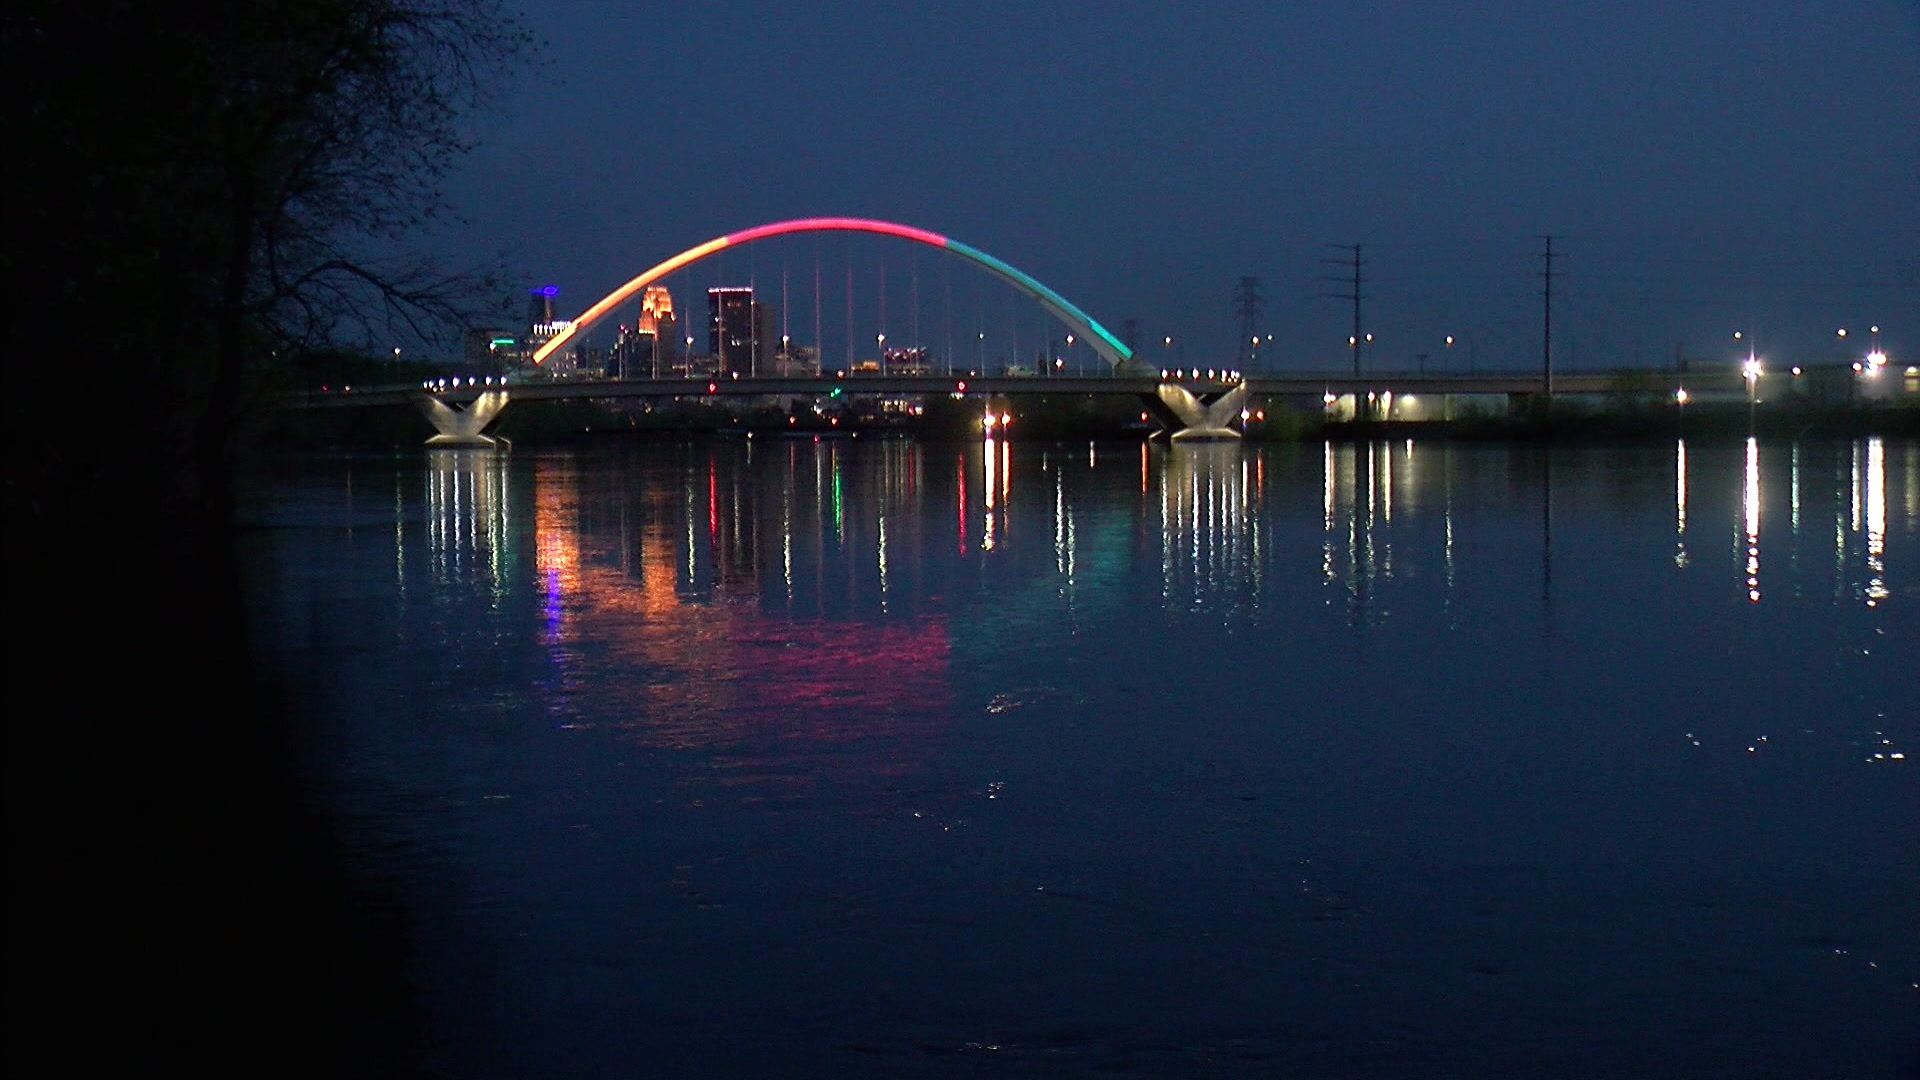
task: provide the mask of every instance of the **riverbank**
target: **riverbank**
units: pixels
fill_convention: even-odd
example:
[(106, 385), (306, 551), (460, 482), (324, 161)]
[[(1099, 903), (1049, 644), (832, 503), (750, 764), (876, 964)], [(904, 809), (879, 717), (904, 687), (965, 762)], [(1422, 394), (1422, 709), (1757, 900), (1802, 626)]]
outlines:
[[(931, 398), (907, 407), (882, 408), (876, 403), (859, 402), (817, 410), (694, 397), (656, 402), (584, 400), (521, 402), (508, 407), (490, 431), (517, 446), (560, 445), (608, 439), (724, 435), (831, 437), (901, 435), (934, 441), (975, 440), (984, 434), (983, 418), (992, 414), (996, 432), (1019, 441), (1138, 440), (1165, 434), (1162, 419), (1133, 399), (1084, 395), (1044, 395), (1003, 398)], [(1595, 408), (1569, 401), (1547, 411), (1501, 415), (1477, 414), (1442, 420), (1350, 421), (1294, 409), (1285, 402), (1254, 400), (1240, 426), (1245, 439), (1256, 442), (1393, 439), (1586, 443), (1670, 441), (1677, 438), (1718, 440), (1920, 435), (1920, 409), (1911, 405), (1832, 407), (1771, 403), (1753, 411), (1737, 403), (1658, 408)], [(412, 406), (286, 412), (277, 419), (271, 441), (285, 448), (400, 448), (423, 445), (432, 429)]]

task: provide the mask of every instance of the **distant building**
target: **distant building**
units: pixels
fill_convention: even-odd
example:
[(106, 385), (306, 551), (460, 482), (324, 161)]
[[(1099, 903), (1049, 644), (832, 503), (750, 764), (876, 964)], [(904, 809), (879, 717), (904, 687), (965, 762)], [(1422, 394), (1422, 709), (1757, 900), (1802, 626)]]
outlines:
[(749, 376), (771, 371), (777, 340), (773, 332), (774, 313), (771, 308), (756, 301), (752, 287), (722, 287), (708, 290), (709, 327), (708, 344), (716, 375)]
[[(548, 285), (528, 290), (528, 319), (526, 329), (521, 336), (519, 358), (523, 362), (530, 362), (535, 352), (570, 325), (569, 321), (555, 317), (555, 303), (558, 292), (557, 286)], [(563, 350), (549, 357), (543, 366), (552, 372), (572, 370), (578, 366), (571, 354)]]
[(882, 355), (880, 369), (888, 374), (905, 375), (921, 375), (930, 374), (934, 368), (929, 350), (923, 347), (889, 348)]
[(529, 297), (528, 316), (527, 323), (531, 326), (556, 322), (555, 309), (555, 301), (558, 291), (557, 286), (550, 285), (528, 290)]
[(633, 328), (622, 325), (620, 339), (615, 348), (616, 361), (615, 371), (620, 378), (653, 378), (674, 374), (678, 353), (677, 328), (671, 295), (665, 286), (654, 285), (647, 288), (642, 297), (640, 314)]
[(658, 322), (662, 319), (670, 321), (674, 319), (674, 309), (670, 292), (666, 287), (659, 285), (651, 285), (644, 291), (641, 306), (641, 313), (636, 328), (643, 333), (656, 333)]
[(652, 375), (656, 371), (661, 377), (686, 373), (681, 331), (671, 310), (656, 314), (654, 324), (653, 361), (648, 374)]
[(775, 352), (772, 374), (783, 377), (802, 376), (816, 376), (821, 372), (818, 348), (788, 344)]
[[(550, 340), (566, 330), (572, 324), (567, 319), (530, 325), (520, 344), (520, 356), (523, 361), (530, 361), (533, 355)], [(577, 361), (584, 358), (577, 353), (584, 343), (577, 343), (575, 350), (561, 349), (548, 356), (543, 366), (553, 373), (571, 373), (579, 368)]]
[(508, 366), (520, 357), (521, 342), (516, 331), (498, 328), (471, 328), (463, 337), (463, 360), (467, 370), (493, 374), (504, 374)]

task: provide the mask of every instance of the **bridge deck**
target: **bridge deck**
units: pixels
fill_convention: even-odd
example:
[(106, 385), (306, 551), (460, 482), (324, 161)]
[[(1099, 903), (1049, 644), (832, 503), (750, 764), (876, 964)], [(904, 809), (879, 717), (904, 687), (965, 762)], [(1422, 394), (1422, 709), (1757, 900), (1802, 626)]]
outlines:
[[(1230, 391), (1239, 382), (1198, 379), (1167, 379), (1119, 375), (1091, 376), (858, 375), (810, 377), (612, 379), (562, 379), (511, 383), (506, 387), (513, 401), (635, 397), (654, 398), (708, 396), (825, 395), (837, 390), (856, 395), (930, 395), (963, 393), (969, 396), (1050, 394), (1152, 394), (1165, 381), (1202, 396)], [(1537, 373), (1439, 374), (1384, 372), (1357, 377), (1350, 374), (1318, 373), (1254, 375), (1244, 380), (1251, 396), (1310, 396), (1376, 391), (1410, 394), (1504, 395), (1541, 393), (1544, 385)], [(307, 395), (301, 406), (321, 408), (404, 404), (423, 391), (419, 384)], [(1741, 391), (1745, 383), (1738, 371), (1677, 374), (1668, 370), (1634, 373), (1656, 386), (1683, 386), (1694, 392)], [(1619, 389), (1623, 377), (1614, 373), (1555, 374), (1555, 394), (1599, 394)], [(492, 386), (473, 385), (437, 391), (436, 396), (451, 402), (471, 401)]]

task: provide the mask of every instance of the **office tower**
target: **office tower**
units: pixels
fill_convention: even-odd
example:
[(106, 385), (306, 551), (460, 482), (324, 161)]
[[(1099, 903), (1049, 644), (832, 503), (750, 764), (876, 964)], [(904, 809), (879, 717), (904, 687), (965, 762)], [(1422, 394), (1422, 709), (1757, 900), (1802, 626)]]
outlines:
[(759, 321), (751, 287), (724, 287), (708, 289), (709, 322), (709, 349), (717, 374), (724, 376), (741, 376), (754, 374), (758, 343)]

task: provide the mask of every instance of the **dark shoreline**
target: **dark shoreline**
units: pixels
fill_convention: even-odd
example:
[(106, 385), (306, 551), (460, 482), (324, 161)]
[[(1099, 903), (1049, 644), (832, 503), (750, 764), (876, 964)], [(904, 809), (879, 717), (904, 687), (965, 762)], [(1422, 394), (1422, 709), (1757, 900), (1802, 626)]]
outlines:
[[(1281, 403), (1255, 403), (1256, 417), (1244, 424), (1244, 440), (1263, 443), (1397, 439), (1530, 444), (1625, 444), (1670, 442), (1677, 439), (1720, 441), (1920, 436), (1920, 407), (1903, 404), (1875, 408), (1782, 406), (1698, 405), (1685, 408), (1609, 410), (1567, 405), (1548, 413), (1420, 421), (1330, 421), (1319, 415), (1293, 411)], [(930, 442), (975, 441), (981, 438), (979, 401), (931, 403), (922, 417), (846, 418), (838, 425), (814, 416), (794, 416), (766, 409), (721, 410), (697, 399), (637, 415), (590, 400), (523, 403), (509, 408), (491, 430), (518, 447), (560, 446), (614, 440), (702, 437), (811, 438), (911, 437)], [(410, 406), (282, 415), (269, 442), (282, 449), (404, 449), (423, 446), (433, 430)], [(1015, 441), (1136, 441), (1165, 435), (1157, 423), (1141, 420), (1137, 404), (1081, 399), (1051, 401), (1041, 398), (1009, 403), (1014, 420), (1005, 437)]]

